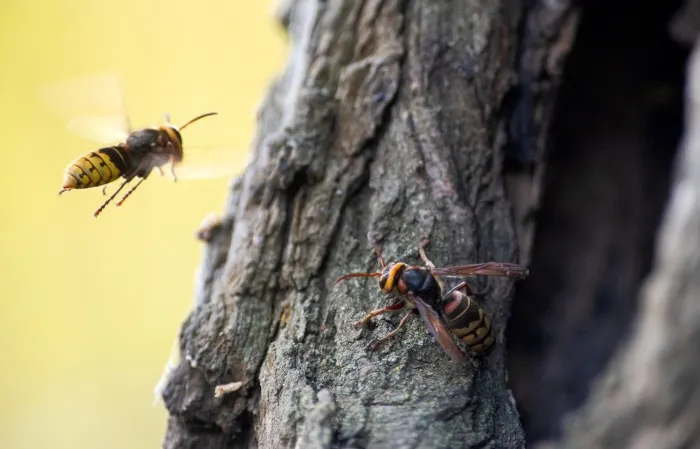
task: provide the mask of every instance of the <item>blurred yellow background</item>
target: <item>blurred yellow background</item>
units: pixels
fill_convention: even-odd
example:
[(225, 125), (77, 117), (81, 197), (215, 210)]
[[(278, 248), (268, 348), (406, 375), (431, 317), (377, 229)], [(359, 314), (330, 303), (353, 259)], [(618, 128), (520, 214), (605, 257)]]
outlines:
[(176, 125), (211, 109), (220, 113), (183, 131), (186, 155), (188, 140), (226, 142), (238, 150), (239, 171), (243, 169), (255, 124), (255, 112), (272, 78), (284, 65), (286, 40), (271, 15), (271, 2), (217, 1), (196, 2), (123, 0), (113, 1), (66, 0), (61, 2), (13, 0), (4, 1), (0, 18), (0, 143), (2, 215), (0, 289), (0, 341), (2, 352), (0, 387), (0, 448), (160, 448), (167, 415), (162, 405), (152, 406), (154, 388), (161, 375), (180, 324), (191, 306), (195, 272), (200, 261), (201, 245), (192, 235), (207, 211), (222, 211), (229, 179), (177, 182), (154, 173), (120, 208), (110, 206), (96, 219), (92, 214), (104, 199), (99, 189), (74, 190), (58, 197), (63, 171), (71, 160), (101, 146), (72, 134), (66, 129), (66, 120), (46, 107), (38, 93), (42, 85), (75, 77), (114, 71), (121, 74), (132, 126), (141, 127), (161, 123), (163, 114), (168, 111)]

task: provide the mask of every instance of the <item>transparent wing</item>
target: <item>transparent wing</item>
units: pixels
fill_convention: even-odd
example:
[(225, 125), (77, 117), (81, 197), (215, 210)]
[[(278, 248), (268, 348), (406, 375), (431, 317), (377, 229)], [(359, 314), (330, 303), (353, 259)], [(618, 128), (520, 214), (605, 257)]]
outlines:
[(124, 126), (124, 118), (117, 116), (87, 116), (83, 117), (76, 117), (69, 120), (67, 125), (69, 130), (82, 137), (106, 144), (113, 144), (125, 141), (128, 136), (128, 132)]
[(465, 363), (467, 360), (464, 354), (455, 343), (450, 333), (447, 329), (434, 309), (432, 308), (419, 297), (409, 293), (409, 298), (415, 305), (431, 333), (442, 348), (450, 357), (454, 361), (458, 363)]
[(56, 113), (68, 120), (68, 128), (74, 133), (83, 137), (105, 143), (113, 143), (124, 138), (129, 134), (130, 128), (126, 111), (124, 94), (121, 79), (116, 73), (78, 77), (45, 85), (40, 90), (40, 96), (47, 106)]
[(192, 147), (186, 147), (182, 150), (184, 154), (183, 161), (173, 167), (177, 179), (207, 179), (227, 177), (232, 177), (241, 172), (244, 167), (245, 162), (246, 152), (242, 150), (227, 146), (196, 146)]
[(473, 264), (449, 267), (438, 267), (431, 270), (434, 274), (446, 277), (457, 277), (482, 275), (487, 276), (498, 276), (509, 277), (519, 279), (523, 279), (527, 277), (529, 273), (528, 269), (516, 264), (510, 263), (490, 262)]

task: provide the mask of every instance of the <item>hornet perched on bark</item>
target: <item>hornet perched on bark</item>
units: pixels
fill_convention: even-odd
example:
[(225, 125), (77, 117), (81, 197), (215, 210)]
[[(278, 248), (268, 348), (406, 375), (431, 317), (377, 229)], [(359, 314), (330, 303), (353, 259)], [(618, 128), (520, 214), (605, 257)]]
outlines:
[(361, 326), (374, 317), (389, 312), (399, 312), (407, 307), (411, 309), (402, 319), (398, 327), (372, 345), (374, 347), (395, 336), (416, 311), (420, 314), (431, 333), (446, 353), (456, 362), (463, 363), (468, 359), (452, 339), (453, 334), (477, 354), (487, 354), (492, 350), (495, 340), (489, 318), (482, 308), (474, 299), (474, 292), (465, 280), (444, 294), (442, 277), (501, 276), (517, 279), (523, 279), (529, 275), (528, 269), (513, 263), (490, 262), (448, 267), (437, 267), (426, 257), (425, 248), (429, 242), (424, 239), (418, 249), (425, 266), (412, 266), (402, 262), (392, 262), (387, 264), (375, 243), (368, 234), (369, 240), (380, 262), (381, 272), (352, 273), (339, 277), (336, 282), (355, 277), (379, 277), (379, 288), (385, 293), (398, 293), (399, 299), (391, 305), (371, 311), (354, 325)]

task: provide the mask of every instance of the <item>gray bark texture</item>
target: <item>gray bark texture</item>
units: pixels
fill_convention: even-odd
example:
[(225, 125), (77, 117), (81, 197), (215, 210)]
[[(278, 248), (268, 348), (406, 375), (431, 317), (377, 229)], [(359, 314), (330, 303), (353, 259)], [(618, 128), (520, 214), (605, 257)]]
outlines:
[[(379, 264), (365, 237), (369, 231), (389, 259), (417, 264), (420, 235), (430, 238), (429, 255), (438, 266), (493, 261), (526, 263), (532, 238), (532, 211), (539, 195), (543, 137), (561, 62), (548, 56), (550, 46), (565, 55), (569, 36), (556, 40), (567, 6), (543, 2), (530, 17), (531, 40), (520, 49), (531, 55), (528, 66), (516, 62), (522, 13), (520, 1), (490, 0), (482, 2), (397, 0), (291, 0), (283, 4), (278, 14), (292, 41), (287, 70), (273, 84), (259, 111), (257, 134), (245, 174), (233, 182), (227, 211), (221, 222), (202, 234), (208, 237), (194, 307), (180, 330), (180, 363), (171, 373), (162, 395), (170, 415), (163, 448), (524, 448), (525, 435), (506, 381), (502, 340), (515, 282), (505, 278), (477, 278), (474, 282), (497, 333), (497, 348), (488, 359), (458, 367), (436, 344), (419, 318), (412, 319), (395, 340), (373, 351), (367, 345), (396, 327), (400, 316), (385, 316), (362, 330), (351, 325), (369, 310), (389, 304), (373, 278), (358, 279), (335, 285), (333, 280), (350, 271), (377, 271)], [(518, 129), (508, 131), (510, 108), (504, 107), (518, 71), (526, 74), (528, 95), (518, 96)], [(508, 134), (527, 134), (529, 141), (512, 150), (507, 149)], [(518, 156), (517, 168), (503, 175), (509, 154)]]

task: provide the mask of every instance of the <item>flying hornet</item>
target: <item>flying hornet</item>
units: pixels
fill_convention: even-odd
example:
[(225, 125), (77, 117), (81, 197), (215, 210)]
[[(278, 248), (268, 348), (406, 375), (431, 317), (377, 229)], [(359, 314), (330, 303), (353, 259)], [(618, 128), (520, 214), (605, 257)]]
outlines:
[(381, 271), (346, 274), (337, 279), (336, 283), (354, 277), (379, 277), (379, 288), (386, 294), (398, 293), (398, 299), (391, 305), (371, 311), (354, 325), (358, 327), (363, 326), (374, 317), (389, 312), (399, 312), (408, 306), (410, 310), (401, 320), (397, 328), (372, 344), (373, 348), (394, 337), (416, 312), (420, 315), (437, 342), (452, 360), (463, 364), (467, 359), (462, 351), (453, 340), (454, 335), (476, 354), (487, 355), (493, 350), (495, 340), (490, 319), (483, 309), (474, 299), (474, 292), (465, 280), (444, 294), (442, 277), (495, 276), (523, 279), (528, 276), (529, 270), (517, 264), (497, 262), (489, 262), (448, 267), (437, 267), (426, 257), (425, 248), (430, 241), (423, 238), (418, 250), (425, 266), (412, 266), (402, 262), (392, 262), (387, 264), (381, 252), (369, 234), (369, 241), (380, 263)]
[(165, 114), (165, 124), (141, 129), (132, 129), (126, 111), (120, 78), (115, 75), (104, 75), (87, 77), (54, 84), (43, 89), (42, 93), (45, 101), (56, 110), (69, 117), (68, 128), (77, 135), (108, 145), (80, 156), (68, 165), (65, 170), (59, 195), (74, 189), (85, 189), (103, 186), (102, 192), (105, 196), (107, 185), (122, 178), (123, 182), (119, 186), (93, 214), (97, 217), (131, 181), (137, 180), (115, 205), (120, 206), (155, 169), (164, 176), (163, 167), (170, 163), (170, 173), (174, 181), (181, 179), (214, 178), (234, 174), (235, 162), (231, 161), (234, 152), (230, 149), (222, 147), (213, 151), (203, 151), (203, 147), (195, 148), (187, 147), (187, 158), (183, 147), (182, 130), (200, 120), (218, 113), (209, 112), (198, 115), (178, 127), (170, 122), (169, 114)]

